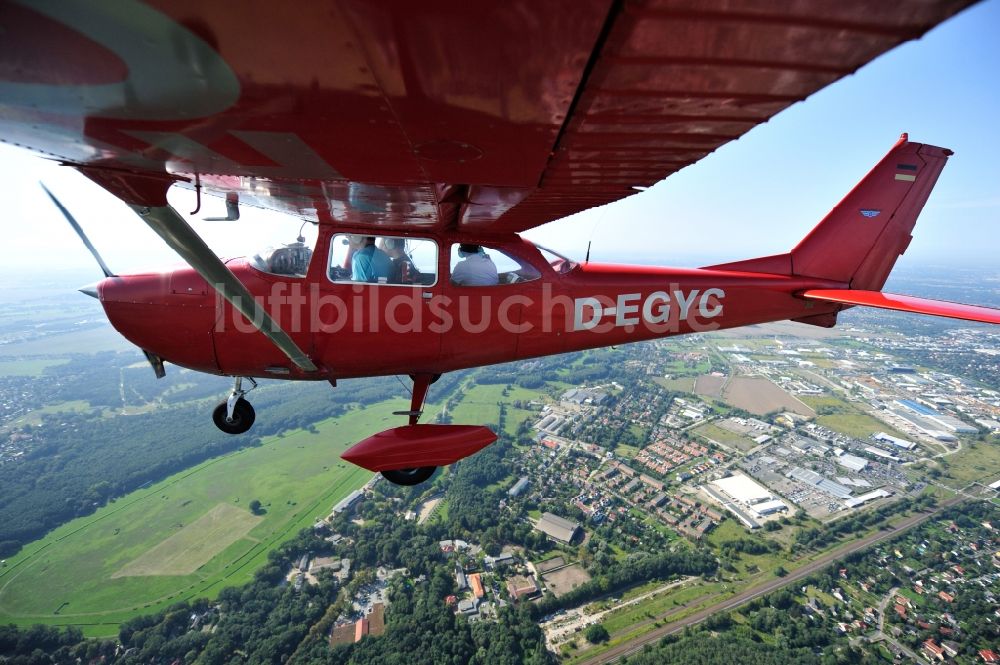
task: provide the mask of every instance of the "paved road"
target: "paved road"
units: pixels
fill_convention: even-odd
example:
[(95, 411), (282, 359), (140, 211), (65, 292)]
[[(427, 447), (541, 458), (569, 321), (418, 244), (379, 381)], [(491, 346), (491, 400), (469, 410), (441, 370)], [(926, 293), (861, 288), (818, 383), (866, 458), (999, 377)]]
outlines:
[(665, 636), (679, 632), (689, 626), (699, 623), (715, 613), (731, 610), (764, 595), (800, 580), (853, 552), (863, 549), (882, 541), (894, 538), (909, 529), (926, 521), (943, 510), (962, 501), (963, 497), (955, 497), (942, 503), (932, 511), (911, 516), (896, 525), (892, 530), (878, 531), (863, 538), (852, 541), (841, 546), (782, 578), (777, 578), (748, 589), (737, 595), (699, 611), (687, 617), (663, 626), (613, 648), (599, 655), (581, 662), (581, 665), (613, 662), (624, 656), (638, 652), (647, 644), (652, 643)]
[(874, 637), (870, 638), (870, 642), (874, 643), (880, 641), (885, 641), (895, 648), (896, 652), (903, 653), (913, 661), (919, 663), (923, 662), (915, 653), (885, 633), (884, 626), (887, 607), (893, 600), (899, 591), (899, 587), (894, 587), (884, 596), (879, 605), (879, 612), (878, 627)]

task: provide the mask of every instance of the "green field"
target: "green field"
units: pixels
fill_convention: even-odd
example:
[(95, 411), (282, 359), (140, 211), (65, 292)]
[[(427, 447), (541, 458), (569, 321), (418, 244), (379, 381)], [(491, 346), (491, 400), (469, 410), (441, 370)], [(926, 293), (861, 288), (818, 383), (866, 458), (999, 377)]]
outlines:
[(226, 503), (219, 503), (205, 514), (145, 552), (112, 575), (112, 578), (125, 577), (184, 575), (192, 574), (229, 546), (246, 535), (263, 518)]
[(74, 400), (53, 404), (38, 408), (12, 421), (0, 428), (0, 431), (8, 431), (14, 428), (26, 425), (38, 425), (42, 423), (42, 416), (59, 413), (81, 413), (90, 411), (92, 408), (88, 402), (81, 400)]
[[(839, 398), (830, 396), (821, 397), (811, 396), (803, 396), (802, 401), (817, 411), (816, 422), (835, 431), (860, 439), (866, 439), (873, 434), (879, 432), (884, 432), (903, 438), (907, 436), (891, 426), (863, 412), (855, 406)], [(834, 413), (820, 413), (823, 407)]]
[(50, 358), (9, 360), (4, 360), (0, 361), (0, 376), (29, 376), (34, 377), (41, 376), (46, 368), (66, 364), (69, 360), (65, 358)]
[[(390, 400), (319, 423), (316, 434), (298, 430), (265, 440), (263, 444), (211, 460), (109, 504), (92, 515), (63, 525), (41, 540), (32, 543), (0, 569), (0, 623), (30, 624), (39, 623), (78, 625), (89, 635), (115, 635), (119, 622), (164, 608), (178, 601), (199, 596), (213, 597), (222, 587), (244, 584), (267, 559), (268, 552), (330, 512), (332, 505), (371, 478), (371, 473), (338, 460), (341, 452), (377, 429), (375, 423), (406, 407), (404, 400)], [(266, 510), (261, 517), (252, 517), (245, 507), (257, 498)]]
[(1000, 468), (1000, 443), (978, 441), (973, 444), (964, 443), (962, 450), (942, 458), (947, 466), (946, 475), (964, 485), (976, 481), (987, 483), (994, 481)]
[(712, 423), (708, 423), (699, 427), (694, 430), (695, 433), (713, 440), (721, 444), (733, 447), (745, 452), (759, 445), (751, 439), (721, 427)]
[(0, 345), (0, 356), (7, 357), (30, 356), (55, 356), (85, 352), (90, 354), (108, 351), (122, 351), (135, 348), (113, 329), (108, 325), (99, 328), (44, 336), (38, 338), (4, 345)]
[(502, 396), (506, 385), (498, 384), (471, 384), (465, 390), (465, 395), (461, 402), (450, 414), (456, 423), (480, 424), (494, 424), (498, 421), (500, 408), (499, 403), (503, 402), (506, 406), (505, 432), (510, 436), (514, 435), (521, 421), (538, 416), (538, 409), (517, 409), (512, 406), (513, 402), (519, 400), (526, 403), (535, 400), (547, 399), (545, 392), (514, 386), (508, 390), (508, 395)]

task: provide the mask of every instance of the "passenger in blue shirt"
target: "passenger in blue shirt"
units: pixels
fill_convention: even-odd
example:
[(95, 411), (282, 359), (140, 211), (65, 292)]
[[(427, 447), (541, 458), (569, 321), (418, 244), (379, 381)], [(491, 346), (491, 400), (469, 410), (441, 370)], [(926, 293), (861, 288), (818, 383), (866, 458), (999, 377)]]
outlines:
[(351, 258), (351, 279), (358, 282), (377, 283), (387, 283), (392, 271), (392, 262), (387, 254), (375, 246), (375, 237), (353, 234), (350, 237), (350, 244), (353, 251)]

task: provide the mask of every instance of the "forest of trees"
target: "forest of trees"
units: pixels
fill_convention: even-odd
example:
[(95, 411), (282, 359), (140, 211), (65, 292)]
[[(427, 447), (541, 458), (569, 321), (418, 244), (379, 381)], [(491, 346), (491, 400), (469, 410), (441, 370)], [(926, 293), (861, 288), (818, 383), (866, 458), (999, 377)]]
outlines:
[[(342, 413), (354, 404), (367, 405), (400, 395), (405, 390), (393, 376), (345, 381), (332, 391), (328, 385), (268, 381), (250, 396), (259, 416), (253, 429), (247, 434), (235, 436), (220, 433), (211, 422), (210, 408), (201, 402), (160, 407), (139, 415), (105, 415), (98, 411), (44, 416), (41, 426), (31, 428), (30, 433), (37, 443), (21, 460), (0, 466), (0, 557), (10, 557), (24, 544), (36, 539), (68, 520), (90, 513), (111, 499), (215, 457), (259, 442), (261, 438), (296, 428), (310, 428), (314, 422)], [(114, 375), (114, 398), (118, 398), (119, 371), (110, 369), (106, 353), (98, 355), (98, 369), (89, 368), (88, 377)], [(443, 397), (453, 390), (464, 373), (445, 376), (432, 389), (431, 398)], [(109, 387), (101, 380), (99, 389), (83, 389), (72, 398), (106, 403)], [(84, 369), (71, 364), (70, 369), (58, 368), (61, 382), (74, 387)], [(218, 377), (201, 377), (211, 382), (208, 386), (197, 383), (189, 391), (218, 391)], [(140, 380), (136, 390), (144, 389)], [(63, 385), (61, 390), (76, 390)]]

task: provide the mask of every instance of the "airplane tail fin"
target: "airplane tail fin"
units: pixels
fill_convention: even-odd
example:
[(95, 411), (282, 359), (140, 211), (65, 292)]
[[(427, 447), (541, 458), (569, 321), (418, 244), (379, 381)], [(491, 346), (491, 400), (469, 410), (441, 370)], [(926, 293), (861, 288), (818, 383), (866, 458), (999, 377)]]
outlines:
[[(938, 147), (910, 142), (904, 133), (891, 150), (790, 253), (709, 266), (713, 270), (765, 273), (824, 279), (843, 283), (847, 288), (831, 289), (811, 289), (795, 295), (803, 299), (847, 306), (863, 306), (933, 315), (980, 322), (1000, 324), (1000, 310), (996, 309), (880, 292), (895, 262), (908, 246), (915, 223), (952, 151)], [(824, 327), (836, 325), (837, 310), (792, 320)]]
[(792, 251), (785, 254), (711, 266), (711, 269), (775, 273), (827, 279), (846, 283), (853, 289), (878, 290), (883, 286), (895, 262), (908, 246), (916, 220), (952, 151), (942, 148), (908, 141), (904, 133), (890, 151)]

